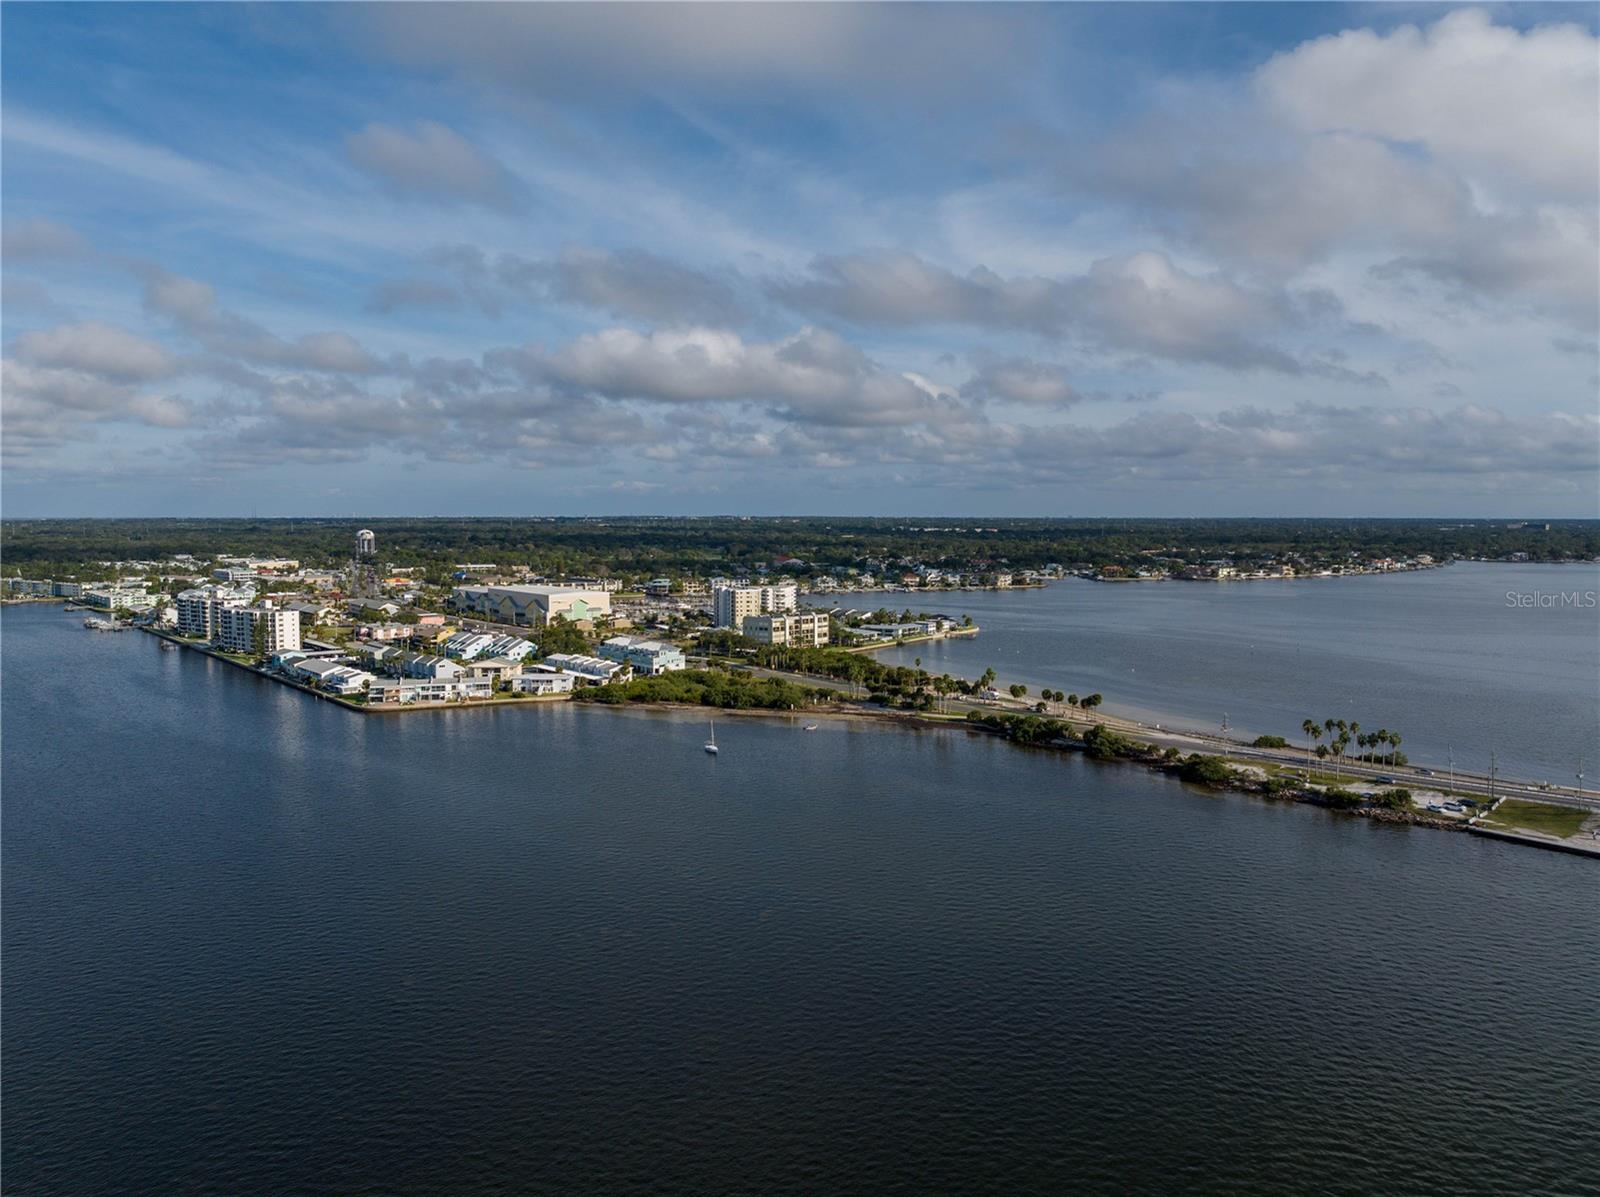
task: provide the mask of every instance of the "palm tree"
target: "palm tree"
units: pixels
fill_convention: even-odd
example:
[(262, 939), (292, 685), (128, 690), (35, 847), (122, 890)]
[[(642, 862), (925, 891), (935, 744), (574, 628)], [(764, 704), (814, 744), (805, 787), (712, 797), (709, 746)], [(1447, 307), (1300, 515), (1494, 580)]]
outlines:
[(1307, 781), (1310, 777), (1311, 759), (1314, 743), (1320, 740), (1322, 733), (1321, 725), (1308, 718), (1303, 721), (1302, 730), (1308, 736), (1307, 757)]
[(1391, 768), (1397, 762), (1398, 756), (1398, 752), (1402, 739), (1401, 733), (1396, 732), (1390, 733), (1390, 742), (1392, 746), (1391, 759)]

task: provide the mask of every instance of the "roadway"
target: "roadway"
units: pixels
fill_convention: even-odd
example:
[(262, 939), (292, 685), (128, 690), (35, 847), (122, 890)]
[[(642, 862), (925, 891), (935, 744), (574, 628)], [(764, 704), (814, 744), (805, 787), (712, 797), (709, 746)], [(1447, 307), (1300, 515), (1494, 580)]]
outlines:
[[(1336, 767), (1340, 779), (1381, 786), (1380, 778), (1393, 778), (1393, 785), (1410, 790), (1479, 798), (1512, 796), (1600, 810), (1600, 794), (1584, 793), (1581, 797), (1572, 791), (1520, 780), (1461, 771), (1453, 772), (1419, 765), (1385, 766), (1346, 761)], [(1098, 724), (1163, 748), (1175, 747), (1182, 751), (1224, 755), (1233, 760), (1285, 767), (1303, 776), (1308, 765), (1305, 749), (1266, 749), (1217, 735), (1167, 729), (1112, 714), (1050, 704), (1046, 714), (1078, 725)], [(943, 701), (939, 710), (964, 717), (968, 711), (1032, 714), (1036, 700), (1014, 699), (1007, 695), (995, 701), (952, 696)], [(773, 676), (799, 684), (848, 693), (851, 684), (838, 679), (740, 664), (760, 676)], [(1334, 772), (1333, 763), (1313, 759), (1314, 772), (1325, 775)]]

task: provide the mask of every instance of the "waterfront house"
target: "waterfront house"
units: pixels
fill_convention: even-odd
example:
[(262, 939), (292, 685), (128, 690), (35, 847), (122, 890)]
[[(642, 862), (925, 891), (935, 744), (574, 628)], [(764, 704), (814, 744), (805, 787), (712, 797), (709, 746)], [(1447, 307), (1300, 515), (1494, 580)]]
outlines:
[(407, 677), (435, 680), (459, 680), (464, 674), (464, 667), (457, 662), (441, 656), (406, 653), (399, 658), (400, 671)]
[(502, 657), (491, 657), (473, 661), (467, 664), (463, 675), (466, 679), (487, 680), (493, 683), (513, 679), (521, 675), (523, 667), (521, 662)]
[(570, 693), (574, 686), (575, 678), (573, 674), (557, 671), (546, 671), (535, 668), (531, 671), (526, 671), (510, 680), (510, 688), (515, 693), (542, 695)]
[(600, 685), (615, 681), (626, 681), (632, 677), (631, 667), (624, 663), (578, 654), (553, 654), (545, 658), (544, 664), (571, 674), (580, 684)]
[(631, 665), (636, 673), (651, 675), (686, 669), (686, 661), (682, 650), (673, 645), (636, 636), (624, 635), (610, 638), (601, 645), (598, 651), (601, 658)]
[(439, 703), (492, 697), (493, 689), (489, 681), (481, 679), (436, 680), (432, 679), (396, 679), (378, 678), (370, 684), (367, 695), (368, 705), (410, 705), (418, 703)]
[(371, 674), (350, 665), (331, 660), (313, 659), (297, 661), (288, 666), (287, 672), (294, 677), (340, 695), (356, 695), (376, 680)]

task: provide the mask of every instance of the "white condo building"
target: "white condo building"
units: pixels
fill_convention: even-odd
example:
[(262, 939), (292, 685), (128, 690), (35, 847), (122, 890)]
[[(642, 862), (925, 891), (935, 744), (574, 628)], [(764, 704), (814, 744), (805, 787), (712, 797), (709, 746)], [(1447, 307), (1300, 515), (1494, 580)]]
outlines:
[(226, 651), (243, 654), (254, 654), (258, 648), (256, 638), (258, 626), (262, 629), (263, 640), (259, 647), (265, 656), (299, 650), (301, 646), (300, 621), (297, 611), (264, 605), (249, 607), (219, 607), (216, 612), (217, 627), (213, 642)]
[(798, 588), (794, 583), (771, 586), (716, 586), (713, 591), (713, 611), (716, 627), (740, 629), (746, 616), (792, 612), (798, 607)]
[(177, 630), (180, 634), (211, 640), (218, 634), (218, 610), (248, 606), (254, 597), (254, 589), (209, 585), (181, 592), (175, 599), (177, 615)]

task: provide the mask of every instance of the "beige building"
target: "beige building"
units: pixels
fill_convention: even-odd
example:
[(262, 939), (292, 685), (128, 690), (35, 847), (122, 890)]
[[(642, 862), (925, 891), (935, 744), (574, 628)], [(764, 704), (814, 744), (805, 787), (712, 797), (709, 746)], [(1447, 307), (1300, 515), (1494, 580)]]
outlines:
[(823, 612), (800, 614), (771, 614), (745, 616), (741, 626), (742, 635), (763, 644), (805, 647), (823, 647), (829, 643), (829, 616)]
[(713, 592), (713, 610), (715, 623), (717, 627), (740, 629), (746, 617), (763, 614), (778, 614), (795, 611), (797, 607), (798, 588), (793, 583), (774, 586), (717, 586)]

